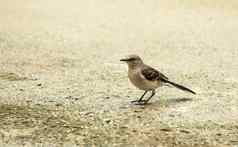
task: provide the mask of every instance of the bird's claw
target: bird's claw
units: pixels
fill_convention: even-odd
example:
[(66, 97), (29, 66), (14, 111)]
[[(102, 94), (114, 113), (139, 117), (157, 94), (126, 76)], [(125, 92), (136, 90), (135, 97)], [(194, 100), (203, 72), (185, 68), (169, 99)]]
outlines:
[(138, 100), (135, 100), (131, 101), (131, 103), (135, 103), (140, 102)]
[(135, 103), (135, 105), (146, 105), (148, 101), (147, 100), (143, 100), (137, 101), (139, 100), (133, 100), (135, 101), (131, 101), (131, 103)]

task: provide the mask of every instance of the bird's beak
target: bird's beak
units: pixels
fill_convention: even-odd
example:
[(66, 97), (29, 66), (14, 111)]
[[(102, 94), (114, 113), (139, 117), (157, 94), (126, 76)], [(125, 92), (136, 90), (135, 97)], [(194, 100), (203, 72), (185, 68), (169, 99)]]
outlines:
[(124, 59), (120, 59), (120, 61), (127, 62), (125, 61), (129, 61), (129, 59), (125, 58)]

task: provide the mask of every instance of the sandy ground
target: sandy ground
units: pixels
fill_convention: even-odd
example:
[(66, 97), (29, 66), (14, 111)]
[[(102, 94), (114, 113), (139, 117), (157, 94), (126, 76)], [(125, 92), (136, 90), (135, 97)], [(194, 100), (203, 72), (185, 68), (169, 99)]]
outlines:
[[(238, 27), (238, 0), (208, 0), (152, 0), (148, 1), (140, 0), (90, 0), (86, 1), (80, 0), (65, 1), (49, 0), (0, 0), (0, 146), (52, 146), (76, 146), (80, 145), (113, 146), (180, 146), (184, 147), (199, 146), (229, 146), (234, 147), (238, 146)], [(127, 81), (127, 66), (119, 62), (120, 58), (131, 53), (135, 53), (141, 55), (147, 64), (151, 64), (165, 74), (172, 80), (187, 86), (199, 93), (194, 96), (176, 89), (166, 87), (159, 89), (149, 105), (143, 106), (134, 105), (129, 102), (139, 97), (143, 92), (136, 89)]]

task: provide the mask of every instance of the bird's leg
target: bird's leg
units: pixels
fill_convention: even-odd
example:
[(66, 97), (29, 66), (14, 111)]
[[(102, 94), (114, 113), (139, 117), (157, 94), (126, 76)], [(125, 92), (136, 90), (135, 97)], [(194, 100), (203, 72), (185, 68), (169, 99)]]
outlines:
[(155, 90), (152, 90), (152, 93), (150, 97), (146, 100), (144, 100), (144, 104), (147, 104), (152, 97), (156, 94)]
[(136, 102), (141, 102), (143, 98), (148, 91), (145, 91), (141, 97), (140, 96), (139, 100), (130, 101), (133, 103)]
[(138, 102), (142, 101), (143, 97), (145, 96), (148, 91), (145, 91), (143, 95), (142, 95), (138, 101)]

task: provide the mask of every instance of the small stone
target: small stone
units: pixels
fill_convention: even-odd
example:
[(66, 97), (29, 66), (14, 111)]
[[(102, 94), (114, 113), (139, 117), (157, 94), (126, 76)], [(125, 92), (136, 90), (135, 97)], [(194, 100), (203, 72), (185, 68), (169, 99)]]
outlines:
[(83, 114), (86, 116), (91, 116), (95, 113), (91, 112), (87, 112)]
[(134, 112), (138, 113), (139, 112), (143, 112), (140, 110), (134, 110)]
[(56, 106), (59, 107), (57, 106), (62, 106), (62, 104), (58, 103), (54, 105)]
[(159, 130), (167, 132), (173, 131), (169, 128), (163, 128)]
[(133, 129), (132, 132), (137, 132), (137, 130)]
[(112, 121), (109, 119), (104, 121), (107, 123), (110, 123)]
[(137, 116), (137, 118), (143, 118), (141, 116)]
[(31, 103), (33, 101), (31, 100), (26, 100), (26, 103)]
[(80, 99), (78, 98), (74, 98), (75, 101), (78, 101)]
[(220, 133), (215, 134), (218, 136), (222, 136), (222, 134)]
[(110, 97), (108, 96), (106, 97), (104, 98), (106, 99), (110, 99)]
[(180, 130), (180, 132), (188, 134), (189, 133), (191, 132), (187, 130)]
[(73, 97), (71, 96), (66, 96), (65, 99), (71, 99)]

